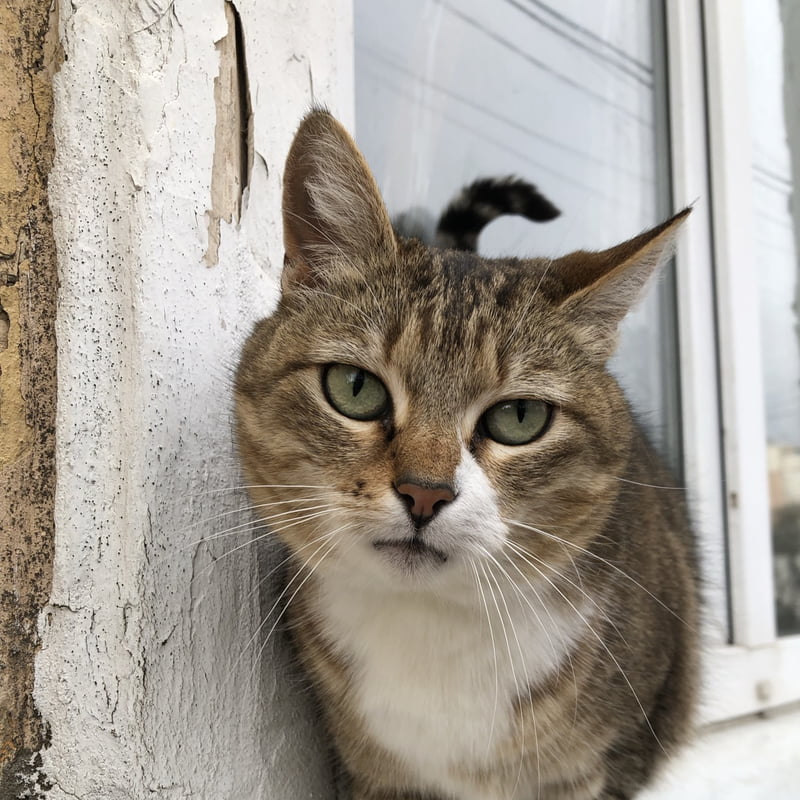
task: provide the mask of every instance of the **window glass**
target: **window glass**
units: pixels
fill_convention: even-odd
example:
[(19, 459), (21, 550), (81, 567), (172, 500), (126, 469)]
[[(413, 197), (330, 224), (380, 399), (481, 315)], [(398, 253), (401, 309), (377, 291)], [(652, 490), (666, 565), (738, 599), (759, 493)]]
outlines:
[(800, 59), (795, 48), (785, 47), (785, 42), (800, 42), (800, 5), (774, 0), (746, 0), (744, 5), (747, 42), (748, 96), (751, 117), (753, 194), (756, 226), (756, 248), (765, 397), (770, 500), (773, 541), (777, 623), (779, 634), (800, 633), (800, 290), (798, 254), (800, 250), (800, 203), (794, 190), (800, 180)]
[[(599, 249), (622, 241), (665, 218), (670, 212), (662, 4), (628, 0), (540, 2), (533, 0), (452, 0), (404, 0), (355, 0), (357, 139), (372, 167), (393, 215), (414, 209), (415, 217), (431, 227), (454, 193), (477, 177), (514, 174), (533, 183), (563, 212), (557, 220), (539, 224), (512, 217), (497, 219), (483, 234), (478, 248), (485, 255), (552, 256), (580, 248)], [(669, 274), (629, 318), (613, 368), (621, 376), (639, 414), (676, 470), (681, 463), (673, 280)]]

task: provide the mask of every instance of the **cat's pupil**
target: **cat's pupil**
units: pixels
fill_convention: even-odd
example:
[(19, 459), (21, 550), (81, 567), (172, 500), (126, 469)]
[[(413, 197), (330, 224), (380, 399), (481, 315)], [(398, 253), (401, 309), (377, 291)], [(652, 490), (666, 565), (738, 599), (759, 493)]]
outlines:
[(363, 370), (358, 370), (352, 378), (352, 391), (353, 397), (357, 396), (360, 392), (363, 387), (365, 380), (365, 375)]
[(517, 418), (519, 423), (522, 423), (526, 413), (527, 407), (527, 402), (524, 400), (517, 400)]
[(390, 399), (386, 388), (375, 375), (359, 367), (345, 364), (331, 364), (326, 367), (322, 375), (322, 390), (329, 403), (340, 413), (349, 418), (365, 421), (378, 419), (390, 407)]

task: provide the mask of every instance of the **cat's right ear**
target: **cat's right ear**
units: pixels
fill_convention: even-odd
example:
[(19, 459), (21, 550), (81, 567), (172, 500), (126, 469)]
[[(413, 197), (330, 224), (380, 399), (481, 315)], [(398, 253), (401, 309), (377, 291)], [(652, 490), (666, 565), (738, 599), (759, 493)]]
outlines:
[(325, 110), (313, 110), (303, 120), (295, 136), (287, 158), (284, 176), (283, 201), (284, 244), (286, 254), (281, 287), (285, 293), (298, 285), (316, 285), (323, 279), (326, 272), (346, 263), (363, 263), (375, 257), (394, 257), (397, 245), (390, 219), (371, 171), (347, 131)]

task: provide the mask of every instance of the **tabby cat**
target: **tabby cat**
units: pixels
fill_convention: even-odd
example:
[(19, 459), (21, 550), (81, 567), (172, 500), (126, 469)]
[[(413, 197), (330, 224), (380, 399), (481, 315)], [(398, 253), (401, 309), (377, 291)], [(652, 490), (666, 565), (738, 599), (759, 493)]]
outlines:
[(368, 167), (349, 135), (326, 111), (314, 110), (304, 119), (291, 146), (284, 177), (285, 262), (280, 303), (274, 314), (258, 324), (244, 347), (235, 383), (238, 446), (253, 502), (290, 550), (294, 566), (283, 594), (300, 658), (312, 679), (354, 800), (579, 800), (633, 797), (687, 734), (695, 696), (697, 590), (693, 542), (682, 500), (633, 418), (621, 389), (606, 369), (621, 320), (668, 254), (688, 210), (623, 244), (601, 252), (577, 252), (559, 259), (483, 259), (470, 252), (434, 249), (396, 234)]

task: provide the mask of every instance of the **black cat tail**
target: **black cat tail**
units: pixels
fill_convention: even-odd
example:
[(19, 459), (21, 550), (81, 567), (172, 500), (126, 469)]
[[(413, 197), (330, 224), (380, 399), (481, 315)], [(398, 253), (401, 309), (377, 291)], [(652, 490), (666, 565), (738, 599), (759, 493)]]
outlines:
[(461, 190), (440, 216), (436, 231), (435, 243), (437, 247), (475, 252), (479, 235), (483, 228), (498, 217), (506, 215), (518, 215), (537, 222), (549, 221), (559, 216), (561, 211), (541, 194), (535, 185), (513, 176), (502, 177), (480, 178)]

